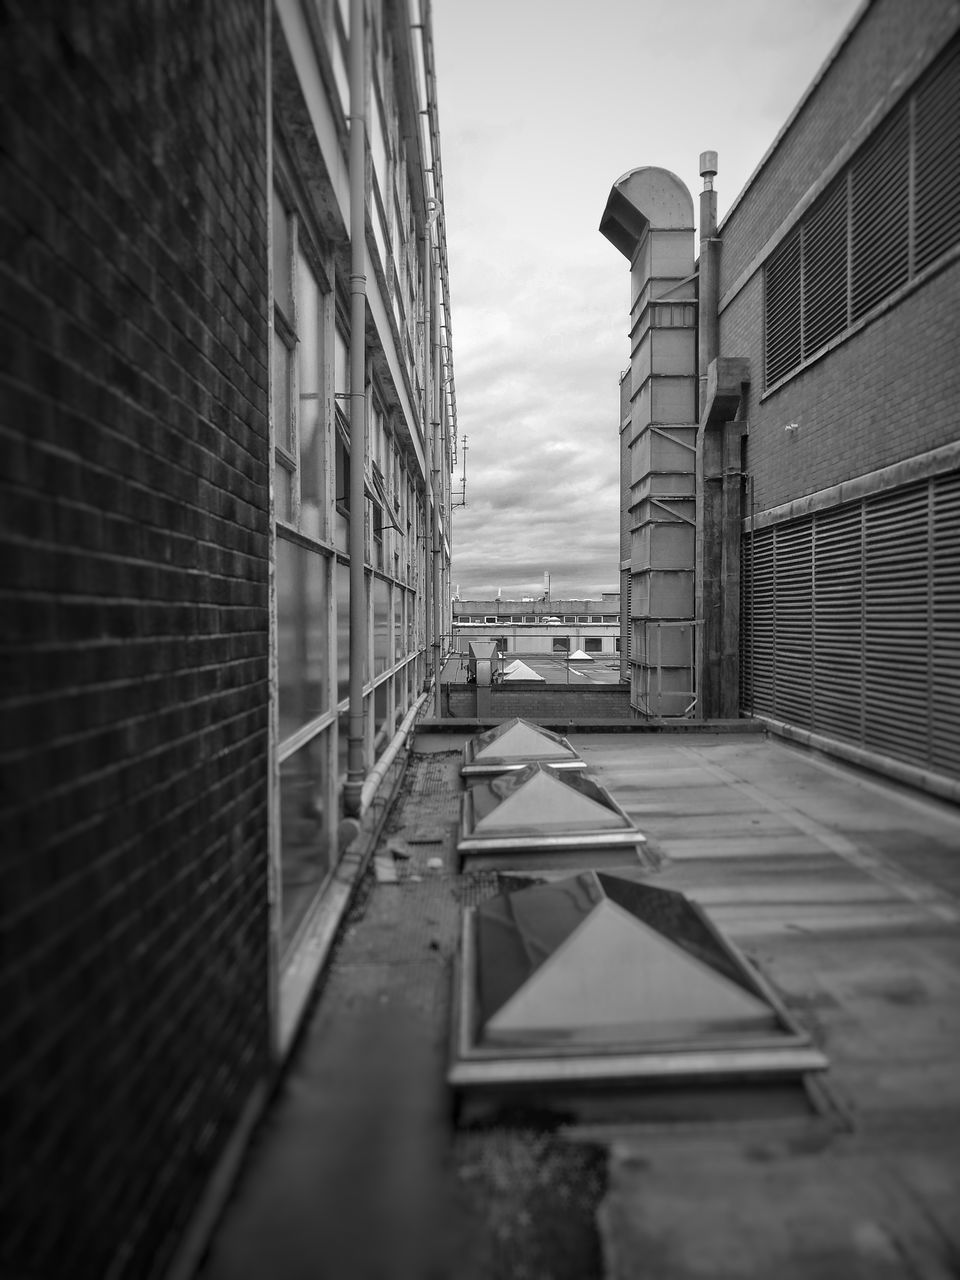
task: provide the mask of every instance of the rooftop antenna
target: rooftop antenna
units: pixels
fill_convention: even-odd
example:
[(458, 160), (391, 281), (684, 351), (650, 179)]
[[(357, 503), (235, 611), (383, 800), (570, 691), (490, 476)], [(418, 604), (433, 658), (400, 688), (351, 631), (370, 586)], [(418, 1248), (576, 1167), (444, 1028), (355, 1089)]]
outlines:
[(466, 491), (466, 457), (468, 450), (467, 440), (468, 438), (465, 433), (461, 438), (462, 449), (461, 449), (463, 469), (460, 479), (461, 487), (459, 493), (452, 496), (457, 499), (451, 503), (452, 508), (467, 506), (465, 497)]

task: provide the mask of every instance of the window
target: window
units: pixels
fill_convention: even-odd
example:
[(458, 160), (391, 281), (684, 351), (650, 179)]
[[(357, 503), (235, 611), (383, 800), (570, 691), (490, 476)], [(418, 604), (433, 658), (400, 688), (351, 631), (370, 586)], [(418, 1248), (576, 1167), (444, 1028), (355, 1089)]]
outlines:
[(602, 651), (602, 641), (600, 637), (588, 637), (584, 639), (584, 651), (588, 653), (597, 653)]
[(570, 641), (569, 637), (552, 636), (552, 651), (555, 653), (569, 653), (570, 649)]
[(790, 374), (960, 242), (960, 148), (956, 144), (956, 131), (944, 125), (960, 114), (960, 39), (955, 38), (937, 64), (879, 125), (840, 174), (780, 244), (764, 265), (764, 377), (767, 388)]
[(298, 217), (291, 212), (279, 191), (273, 190), (272, 243), (273, 288), (272, 405), (274, 424), (274, 488), (277, 520), (318, 540), (326, 534), (326, 513), (323, 499), (326, 445), (322, 408), (324, 357), (322, 337), (324, 298), (319, 276), (307, 251), (307, 239)]

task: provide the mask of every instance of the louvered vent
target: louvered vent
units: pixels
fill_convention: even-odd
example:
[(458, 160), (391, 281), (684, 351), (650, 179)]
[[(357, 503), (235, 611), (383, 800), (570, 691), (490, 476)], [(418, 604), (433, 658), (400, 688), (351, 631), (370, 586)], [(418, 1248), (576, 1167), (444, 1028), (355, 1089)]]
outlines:
[(907, 109), (903, 106), (858, 154), (851, 171), (852, 263), (851, 316), (854, 322), (890, 293), (907, 281), (909, 273), (909, 138)]
[(753, 665), (751, 660), (752, 644), (752, 615), (751, 604), (753, 585), (752, 560), (753, 533), (743, 535), (740, 544), (740, 619), (739, 682), (741, 709), (744, 713), (751, 713), (753, 709)]
[(801, 238), (799, 228), (767, 264), (764, 273), (764, 288), (766, 323), (765, 373), (767, 385), (772, 383), (799, 365), (801, 356)]
[(814, 726), (817, 731), (851, 741), (858, 741), (862, 734), (863, 605), (862, 600), (862, 503), (823, 513), (817, 517), (815, 533), (814, 631), (816, 640), (814, 660)]
[(960, 471), (753, 533), (744, 552), (742, 686), (745, 712), (767, 715), (952, 778), (960, 778)]
[(864, 691), (865, 699), (865, 744), (880, 752), (890, 755), (892, 746), (898, 757), (920, 764), (926, 761), (929, 686), (928, 654), (930, 627), (928, 601), (929, 485), (924, 485), (871, 500), (865, 511), (865, 596), (864, 623), (865, 647)]
[(930, 761), (936, 769), (960, 771), (960, 473), (937, 478), (933, 486), (934, 542), (932, 561), (931, 658), (932, 679), (931, 696)]
[(780, 526), (776, 529), (775, 546), (776, 569), (775, 631), (776, 717), (809, 728), (812, 717), (813, 595), (812, 518)]
[(932, 78), (920, 88), (916, 95), (914, 130), (915, 136), (915, 270), (919, 272), (960, 239), (960, 145), (958, 141), (958, 123), (960, 119), (960, 47), (955, 47)]
[(844, 330), (848, 322), (848, 180), (845, 175), (811, 213), (804, 226), (803, 281), (804, 312), (803, 353), (806, 358)]
[(938, 63), (878, 127), (845, 169), (769, 258), (764, 269), (765, 386), (769, 387), (816, 354), (960, 242), (960, 148), (957, 141), (957, 122), (960, 118), (960, 39), (956, 37)]
[(754, 532), (752, 540), (752, 589), (750, 606), (752, 618), (750, 656), (752, 668), (752, 712), (771, 716), (775, 714), (774, 691), (775, 683), (774, 614), (776, 594), (775, 582), (774, 533), (772, 527)]

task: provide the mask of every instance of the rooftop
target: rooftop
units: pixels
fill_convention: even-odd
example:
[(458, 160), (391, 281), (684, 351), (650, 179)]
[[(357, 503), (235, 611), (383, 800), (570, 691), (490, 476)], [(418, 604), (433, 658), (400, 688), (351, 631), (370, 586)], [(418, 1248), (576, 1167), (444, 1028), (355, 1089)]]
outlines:
[(632, 1116), (519, 1114), (475, 1120), (456, 1110), (445, 1086), (453, 967), (463, 906), (491, 899), (510, 878), (488, 871), (458, 874), (455, 848), (464, 734), (437, 725), (418, 730), (401, 789), (344, 924), (283, 1086), (257, 1137), (202, 1274), (209, 1280), (313, 1275), (488, 1279), (525, 1275), (632, 1280), (642, 1263), (657, 1280), (729, 1277), (828, 1278), (945, 1277), (960, 1257), (960, 1072), (960, 811), (757, 733), (567, 733), (569, 741), (659, 854), (660, 870), (640, 872), (650, 883), (689, 895), (758, 971), (830, 1060), (808, 1111), (785, 1109), (748, 1086), (733, 1109), (717, 1095), (653, 1091)]

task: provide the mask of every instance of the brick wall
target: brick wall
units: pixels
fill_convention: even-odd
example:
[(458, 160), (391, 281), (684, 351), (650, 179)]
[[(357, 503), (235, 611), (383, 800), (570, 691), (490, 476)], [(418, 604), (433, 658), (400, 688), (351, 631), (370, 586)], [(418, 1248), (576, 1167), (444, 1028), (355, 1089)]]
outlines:
[[(960, 325), (955, 300), (960, 282), (960, 266), (956, 260), (765, 397), (763, 393), (763, 259), (772, 238), (793, 222), (806, 196), (821, 189), (823, 178), (846, 145), (859, 142), (893, 104), (919, 70), (933, 61), (960, 21), (955, 6), (943, 0), (910, 7), (895, 0), (874, 0), (736, 207), (722, 225), (720, 347), (723, 355), (747, 357), (753, 381), (742, 415), (750, 421), (745, 460), (758, 512), (945, 445), (957, 438), (956, 406), (960, 385), (960, 369), (955, 354), (960, 344)], [(794, 433), (783, 430), (791, 422), (799, 425)]]
[[(790, 126), (738, 205), (722, 221), (723, 255), (721, 293), (739, 275), (818, 180), (831, 160), (870, 120), (883, 97), (903, 86), (902, 77), (944, 42), (958, 21), (954, 0), (925, 0), (919, 5), (896, 0), (874, 0), (864, 16)], [(722, 184), (722, 168), (717, 182)]]
[(78, 1279), (158, 1276), (268, 1056), (266, 832), (268, 499), (265, 110), (263, 6), (258, 0), (103, 0), (98, 5), (12, 0), (0, 40), (0, 78), (4, 91), (0, 292), (4, 553), (0, 560), (4, 661), (0, 1032), (5, 1162), (0, 1230), (3, 1275)]
[[(748, 405), (747, 470), (754, 480), (756, 508), (758, 512), (949, 443), (957, 438), (957, 404), (960, 400), (960, 312), (955, 304), (960, 284), (960, 263), (954, 263), (760, 402), (762, 371), (762, 325), (759, 275), (722, 316), (721, 348), (725, 354), (749, 355), (754, 380)], [(783, 426), (796, 421), (800, 430), (787, 434)]]
[[(631, 719), (634, 714), (630, 707), (628, 688), (613, 684), (588, 688), (571, 688), (565, 684), (515, 683), (508, 686), (490, 686), (490, 718), (498, 721), (518, 717), (534, 721), (545, 717), (563, 720), (594, 719)], [(449, 684), (443, 687), (444, 714), (454, 718), (471, 719), (477, 717), (477, 690), (475, 685)]]

